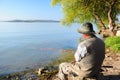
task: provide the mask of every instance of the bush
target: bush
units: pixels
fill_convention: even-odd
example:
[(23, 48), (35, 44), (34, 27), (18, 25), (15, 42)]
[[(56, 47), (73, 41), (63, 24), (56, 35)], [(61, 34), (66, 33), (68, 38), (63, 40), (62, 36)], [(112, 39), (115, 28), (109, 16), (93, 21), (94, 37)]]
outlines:
[(116, 52), (120, 52), (120, 36), (118, 37), (119, 36), (115, 36), (113, 37), (109, 37), (105, 39), (105, 43), (107, 48), (109, 48), (114, 51)]

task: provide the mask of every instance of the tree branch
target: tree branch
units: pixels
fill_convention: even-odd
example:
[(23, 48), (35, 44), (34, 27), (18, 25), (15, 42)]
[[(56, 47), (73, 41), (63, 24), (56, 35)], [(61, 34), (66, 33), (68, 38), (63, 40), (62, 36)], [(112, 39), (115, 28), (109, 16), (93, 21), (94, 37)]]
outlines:
[(116, 0), (112, 0), (109, 7), (108, 14), (109, 26), (109, 28), (112, 32), (114, 28), (114, 26), (115, 24), (113, 19), (112, 16), (112, 10), (115, 4)]
[(94, 13), (94, 16), (98, 22), (102, 29), (103, 30), (107, 29), (106, 28), (103, 22), (100, 17), (99, 15), (98, 17), (98, 15)]

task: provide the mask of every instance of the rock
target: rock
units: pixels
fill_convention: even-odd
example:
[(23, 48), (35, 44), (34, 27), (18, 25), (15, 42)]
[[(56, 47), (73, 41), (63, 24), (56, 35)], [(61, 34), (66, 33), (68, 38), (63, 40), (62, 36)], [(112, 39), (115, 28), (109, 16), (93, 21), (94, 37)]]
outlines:
[(107, 48), (106, 51), (106, 53), (109, 53), (110, 51), (111, 50)]
[(39, 74), (37, 75), (41, 75), (44, 68), (39, 68), (37, 73)]
[(44, 66), (46, 67), (39, 68), (37, 73), (40, 75), (47, 73), (52, 72), (56, 70), (58, 70), (58, 66)]
[(27, 73), (19, 78), (21, 79), (19, 80), (35, 80), (39, 77), (35, 74), (31, 73)]
[(116, 33), (116, 36), (120, 36), (120, 31), (119, 29)]
[(113, 63), (114, 67), (115, 68), (120, 69), (120, 61), (116, 61)]
[(76, 77), (72, 76), (68, 76), (68, 80), (105, 80), (105, 79), (102, 73), (99, 74), (95, 77), (91, 77), (85, 78), (77, 76)]

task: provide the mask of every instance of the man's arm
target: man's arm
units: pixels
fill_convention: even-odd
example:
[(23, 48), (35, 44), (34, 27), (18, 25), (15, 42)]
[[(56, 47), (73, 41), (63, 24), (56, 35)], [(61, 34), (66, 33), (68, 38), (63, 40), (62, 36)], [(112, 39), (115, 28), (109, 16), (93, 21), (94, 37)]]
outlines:
[(75, 59), (76, 62), (80, 61), (84, 56), (85, 58), (85, 56), (87, 53), (87, 49), (85, 45), (81, 43), (80, 45), (79, 43), (77, 50), (74, 55)]

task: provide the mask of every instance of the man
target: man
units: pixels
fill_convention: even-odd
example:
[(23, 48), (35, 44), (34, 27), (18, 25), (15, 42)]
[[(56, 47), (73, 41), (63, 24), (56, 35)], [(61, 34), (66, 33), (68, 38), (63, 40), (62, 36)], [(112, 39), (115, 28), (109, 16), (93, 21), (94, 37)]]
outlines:
[(105, 45), (103, 41), (95, 36), (95, 31), (93, 29), (93, 25), (91, 23), (87, 22), (88, 23), (84, 23), (82, 27), (79, 29), (78, 30), (79, 33), (81, 33), (84, 40), (84, 41), (79, 44), (77, 50), (75, 54), (74, 53), (75, 60), (74, 64), (72, 63), (61, 63), (59, 66), (59, 71), (57, 75), (58, 79), (59, 78), (58, 80), (67, 80), (66, 77), (71, 76), (75, 77), (79, 76), (82, 79), (88, 77), (92, 77), (97, 75), (98, 74), (99, 74), (101, 67), (102, 64), (105, 57)]

